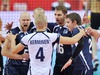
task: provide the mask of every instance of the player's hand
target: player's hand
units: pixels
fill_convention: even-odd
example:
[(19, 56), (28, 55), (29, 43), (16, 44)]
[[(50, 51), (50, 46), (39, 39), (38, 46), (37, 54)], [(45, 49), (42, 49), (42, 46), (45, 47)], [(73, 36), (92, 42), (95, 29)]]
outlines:
[(9, 32), (7, 36), (8, 40), (12, 41), (16, 39), (17, 34), (15, 35), (11, 33), (13, 32), (10, 32), (10, 34)]
[(25, 53), (21, 55), (24, 60), (28, 60), (29, 58), (29, 54), (27, 53)]
[(62, 66), (61, 72), (65, 69), (71, 65), (72, 61), (73, 60), (69, 59), (68, 62), (67, 61), (63, 67)]
[(85, 28), (85, 32), (88, 34), (92, 34), (94, 30), (90, 27), (86, 27), (88, 28)]
[(13, 23), (12, 21), (11, 23), (7, 23), (4, 27), (5, 28), (8, 30), (11, 30)]
[(90, 27), (86, 28), (85, 30), (87, 33), (88, 34), (94, 37), (96, 41), (98, 41), (99, 35), (97, 31), (98, 30), (93, 29)]
[(78, 28), (81, 34), (82, 32), (83, 36), (86, 36), (86, 33), (84, 29), (82, 29)]
[(90, 23), (90, 20), (86, 14), (86, 12), (83, 17), (83, 24), (85, 24)]

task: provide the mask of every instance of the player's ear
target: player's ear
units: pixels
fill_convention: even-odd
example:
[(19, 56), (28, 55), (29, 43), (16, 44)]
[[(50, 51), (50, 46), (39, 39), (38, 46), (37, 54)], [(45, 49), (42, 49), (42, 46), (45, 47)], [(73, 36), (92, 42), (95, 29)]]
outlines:
[(45, 26), (47, 29), (47, 23), (46, 21)]
[(76, 20), (74, 20), (73, 23), (76, 24), (77, 24)]

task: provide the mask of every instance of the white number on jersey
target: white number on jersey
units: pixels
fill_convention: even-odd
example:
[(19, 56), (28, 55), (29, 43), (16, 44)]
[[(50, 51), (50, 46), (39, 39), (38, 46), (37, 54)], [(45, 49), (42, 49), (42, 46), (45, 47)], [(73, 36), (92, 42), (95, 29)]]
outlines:
[(63, 44), (60, 44), (59, 46), (58, 53), (63, 54), (64, 53)]

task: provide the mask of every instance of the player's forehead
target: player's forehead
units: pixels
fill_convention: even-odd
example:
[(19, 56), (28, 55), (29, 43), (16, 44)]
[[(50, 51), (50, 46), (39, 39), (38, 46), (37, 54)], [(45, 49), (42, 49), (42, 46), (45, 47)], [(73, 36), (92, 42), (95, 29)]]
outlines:
[(55, 10), (54, 16), (55, 15), (63, 15), (64, 13), (60, 10)]
[(30, 19), (30, 14), (26, 12), (22, 12), (24, 13), (21, 13), (20, 18), (21, 19)]

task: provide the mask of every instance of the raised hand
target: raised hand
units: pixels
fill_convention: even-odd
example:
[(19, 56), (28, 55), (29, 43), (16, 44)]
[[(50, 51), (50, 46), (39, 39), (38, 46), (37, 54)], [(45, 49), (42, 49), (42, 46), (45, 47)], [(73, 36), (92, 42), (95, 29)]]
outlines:
[(7, 23), (4, 27), (5, 28), (8, 30), (11, 30), (13, 23), (12, 21), (11, 23)]
[(90, 23), (90, 19), (88, 17), (86, 13), (85, 13), (83, 17), (83, 24), (85, 24)]

